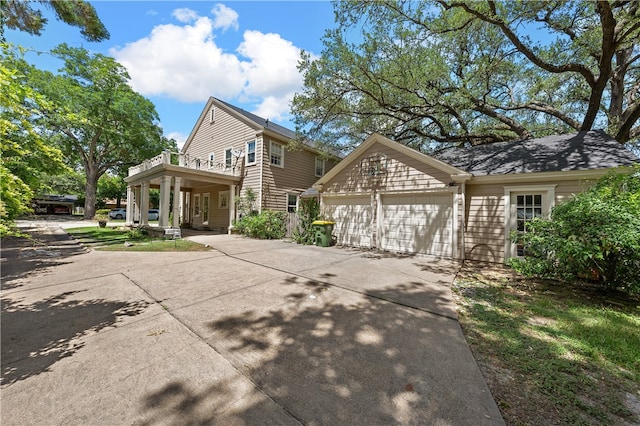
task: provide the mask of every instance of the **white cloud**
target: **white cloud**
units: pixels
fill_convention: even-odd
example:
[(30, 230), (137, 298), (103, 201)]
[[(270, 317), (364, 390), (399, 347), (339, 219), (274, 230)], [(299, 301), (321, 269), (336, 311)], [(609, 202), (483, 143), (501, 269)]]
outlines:
[(223, 52), (215, 43), (213, 39), (211, 19), (200, 17), (191, 25), (181, 26), (170, 24), (156, 26), (149, 36), (128, 44), (122, 49), (112, 48), (110, 52), (129, 72), (133, 88), (144, 95), (155, 95), (166, 96), (180, 101), (189, 102), (205, 101), (212, 94), (222, 97), (235, 97), (245, 85), (245, 80), (241, 73), (240, 62), (235, 55)]
[(188, 136), (183, 134), (179, 132), (171, 132), (165, 135), (165, 137), (169, 139), (173, 139), (176, 140), (178, 149), (182, 149), (185, 143)]
[(278, 97), (274, 96), (270, 96), (264, 97), (256, 109), (252, 112), (257, 115), (264, 118), (275, 121), (282, 121), (288, 119), (290, 112), (290, 105), (294, 95), (294, 91), (283, 96)]
[(180, 22), (185, 23), (189, 23), (193, 22), (197, 20), (199, 16), (196, 11), (188, 8), (180, 8), (173, 11), (172, 15)]
[(129, 72), (133, 89), (146, 96), (163, 96), (183, 102), (205, 102), (210, 95), (231, 101), (235, 99), (258, 105), (254, 113), (276, 121), (288, 117), (292, 96), (303, 86), (303, 79), (297, 69), (301, 50), (278, 34), (249, 30), (244, 32), (242, 41), (237, 47), (235, 52), (221, 49), (216, 42), (215, 29), (237, 28), (238, 14), (226, 6), (219, 4), (212, 10), (216, 20), (206, 17), (200, 17), (195, 11), (185, 8), (174, 10), (173, 15), (181, 24), (166, 24), (156, 26), (148, 36), (127, 44), (121, 48), (114, 48), (109, 51)]
[(218, 3), (214, 7), (211, 11), (215, 18), (214, 20), (213, 27), (216, 29), (221, 29), (225, 31), (230, 28), (232, 28), (237, 31), (239, 27), (238, 19), (239, 17), (238, 13), (234, 10), (222, 4)]

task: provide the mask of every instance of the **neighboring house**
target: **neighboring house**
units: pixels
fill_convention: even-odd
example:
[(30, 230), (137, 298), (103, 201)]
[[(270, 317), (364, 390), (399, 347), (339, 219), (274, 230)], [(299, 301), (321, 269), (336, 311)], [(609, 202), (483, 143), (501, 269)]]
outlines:
[(555, 204), (583, 190), (612, 168), (631, 165), (640, 160), (623, 146), (599, 130), (513, 142), (496, 143), (464, 149), (450, 149), (428, 156), (377, 134), (371, 136), (314, 185), (321, 195), (321, 207), (324, 218), (336, 222), (334, 233), (338, 244), (397, 252), (421, 253), (448, 258), (481, 260), (499, 262), (522, 254), (522, 249), (508, 239), (512, 229), (524, 229), (524, 223), (534, 217), (544, 217)]
[[(235, 197), (245, 195), (248, 188), (252, 189), (257, 197), (253, 209), (259, 211), (266, 209), (296, 212), (300, 195), (337, 163), (337, 158), (328, 158), (312, 147), (304, 144), (297, 149), (289, 150), (291, 141), (296, 136), (295, 132), (212, 97), (208, 101), (180, 153), (163, 152), (158, 156), (129, 169), (127, 196), (127, 223), (149, 224), (147, 210), (138, 206), (148, 206), (149, 188), (160, 188), (160, 210), (159, 227), (164, 228), (177, 228), (180, 224), (197, 229), (229, 230), (233, 222), (238, 216), (234, 201)], [(172, 223), (169, 223), (170, 204), (173, 208)], [(173, 190), (173, 200), (170, 194)]]
[(35, 197), (32, 201), (32, 205), (35, 214), (66, 214), (71, 215), (73, 211), (74, 206), (78, 199), (78, 197), (74, 195), (66, 195), (45, 194)]

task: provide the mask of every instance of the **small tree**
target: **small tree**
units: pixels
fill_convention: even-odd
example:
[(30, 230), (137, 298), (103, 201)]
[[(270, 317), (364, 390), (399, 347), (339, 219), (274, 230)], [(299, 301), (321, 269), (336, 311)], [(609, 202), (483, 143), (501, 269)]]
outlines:
[(604, 285), (607, 290), (621, 289), (634, 293), (640, 292), (640, 165), (637, 165), (632, 174), (612, 173), (600, 179), (592, 188), (555, 207), (549, 220), (539, 219), (528, 223), (525, 234), (513, 233), (512, 239), (525, 244), (527, 255), (522, 259), (511, 259), (510, 264), (516, 269), (526, 274), (558, 278), (575, 278), (581, 276), (592, 276)]

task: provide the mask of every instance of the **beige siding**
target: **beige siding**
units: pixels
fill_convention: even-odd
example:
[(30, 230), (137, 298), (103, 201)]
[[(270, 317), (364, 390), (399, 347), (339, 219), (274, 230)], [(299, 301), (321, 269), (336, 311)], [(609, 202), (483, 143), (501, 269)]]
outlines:
[(504, 189), (502, 185), (466, 185), (466, 204), (465, 257), (471, 260), (480, 260), (494, 262), (502, 262), (504, 257)]
[[(229, 208), (219, 208), (219, 197), (220, 192), (229, 191), (229, 187), (224, 185), (213, 185), (193, 188), (191, 193), (190, 206), (191, 211), (189, 217), (192, 218), (191, 226), (195, 229), (204, 229), (215, 230), (223, 232), (227, 230), (229, 225)], [(209, 220), (207, 225), (203, 224), (203, 215), (202, 211), (204, 208), (203, 195), (209, 193)], [(201, 212), (198, 217), (193, 216), (194, 200), (196, 195), (200, 195)]]
[(466, 216), (465, 239), (466, 259), (496, 262), (504, 262), (505, 258), (504, 248), (506, 236), (505, 223), (505, 194), (505, 186), (532, 186), (555, 185), (555, 205), (570, 198), (574, 195), (588, 189), (592, 182), (577, 180), (569, 180), (565, 181), (542, 181), (533, 183), (521, 184), (514, 182), (507, 182), (496, 184), (478, 185), (468, 184), (466, 188)]
[(220, 163), (224, 163), (224, 150), (228, 148), (244, 151), (246, 142), (256, 138), (256, 131), (243, 122), (232, 116), (220, 108), (216, 108), (216, 118), (214, 123), (210, 123), (208, 113), (200, 125), (195, 131), (193, 138), (185, 152), (189, 157), (190, 161), (200, 157), (203, 169), (207, 168), (206, 162), (209, 154), (213, 152), (215, 156), (215, 162)]
[[(450, 175), (403, 154), (384, 145), (376, 143), (357, 158), (353, 160), (353, 167), (343, 169), (322, 191), (327, 193), (344, 192), (366, 192), (374, 189), (387, 190), (416, 190), (433, 189), (446, 187), (450, 180)], [(378, 154), (387, 156), (387, 174), (377, 178), (362, 176), (360, 165), (363, 159)]]
[[(311, 187), (318, 179), (315, 175), (315, 162), (316, 154), (305, 149), (289, 151), (286, 148), (286, 143), (278, 140), (265, 138), (265, 149), (263, 157), (264, 164), (263, 169), (263, 208), (275, 210), (287, 210), (287, 194), (299, 194)], [(283, 167), (279, 167), (271, 164), (270, 159), (270, 142), (273, 141), (285, 145)], [(331, 164), (327, 164), (325, 172), (335, 165), (332, 161)]]

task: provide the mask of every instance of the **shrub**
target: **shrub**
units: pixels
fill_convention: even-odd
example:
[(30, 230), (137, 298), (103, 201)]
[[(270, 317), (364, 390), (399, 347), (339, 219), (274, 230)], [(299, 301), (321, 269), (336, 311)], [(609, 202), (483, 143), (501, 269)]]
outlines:
[(607, 290), (620, 289), (633, 293), (640, 293), (640, 166), (636, 166), (633, 174), (611, 173), (599, 180), (592, 188), (555, 207), (548, 220), (540, 219), (528, 223), (525, 234), (512, 233), (512, 240), (521, 242), (526, 246), (527, 255), (522, 259), (513, 259), (508, 263), (522, 273), (544, 277), (565, 278), (588, 277), (600, 282)]
[(248, 214), (244, 216), (240, 220), (236, 222), (235, 227), (241, 234), (252, 238), (265, 239), (279, 239), (284, 237), (286, 233), (286, 212), (265, 210), (258, 214)]
[(146, 237), (147, 233), (146, 230), (142, 227), (135, 227), (127, 231), (126, 235), (127, 239), (133, 240), (142, 239), (145, 235)]
[(309, 198), (307, 199), (300, 199), (298, 214), (299, 221), (298, 226), (293, 233), (293, 238), (296, 243), (301, 244), (315, 244), (315, 234), (312, 223), (319, 218), (320, 210), (318, 200), (315, 198)]

